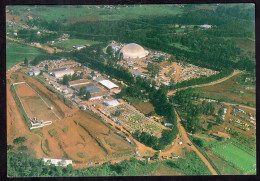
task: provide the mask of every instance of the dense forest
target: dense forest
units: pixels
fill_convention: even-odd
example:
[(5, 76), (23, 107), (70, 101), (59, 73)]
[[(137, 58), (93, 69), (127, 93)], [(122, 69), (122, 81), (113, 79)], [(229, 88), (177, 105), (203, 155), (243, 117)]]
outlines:
[(192, 88), (188, 88), (188, 89), (177, 91), (175, 95), (174, 96), (170, 96), (169, 99), (170, 102), (176, 104), (174, 105), (178, 105), (178, 109), (184, 113), (185, 113), (183, 117), (184, 117), (186, 121), (182, 121), (182, 123), (188, 132), (196, 133), (202, 130), (202, 129), (199, 117), (201, 115), (208, 115), (215, 116), (216, 118), (216, 124), (220, 124), (223, 123), (223, 119), (219, 116), (223, 114), (219, 113), (217, 117), (214, 112), (215, 111), (215, 107), (213, 103), (204, 101), (201, 103), (196, 104), (193, 102), (197, 100), (200, 98), (200, 94), (194, 93), (194, 89)]
[[(27, 23), (60, 33), (69, 33), (71, 37), (83, 39), (95, 40), (105, 42), (112, 40), (129, 43), (134, 42), (151, 49), (163, 51), (174, 55), (177, 60), (182, 60), (197, 65), (216, 70), (221, 70), (226, 68), (230, 68), (251, 71), (253, 71), (255, 65), (248, 54), (242, 55), (240, 49), (230, 37), (247, 38), (254, 38), (254, 14), (251, 8), (246, 8), (240, 5), (234, 6), (220, 6), (213, 10), (208, 10), (196, 9), (194, 5), (185, 5), (185, 11), (181, 15), (169, 16), (143, 16), (137, 19), (120, 20), (116, 21), (93, 21), (79, 22), (72, 24), (64, 25), (60, 22), (55, 21), (47, 22), (46, 20), (38, 19), (30, 21)], [(193, 29), (185, 28), (182, 33), (177, 33), (178, 29), (172, 25), (194, 25)], [(213, 27), (209, 29), (202, 29), (197, 26), (208, 23)], [(178, 43), (188, 48), (190, 52), (172, 45)], [(30, 32), (29, 37), (33, 34)]]

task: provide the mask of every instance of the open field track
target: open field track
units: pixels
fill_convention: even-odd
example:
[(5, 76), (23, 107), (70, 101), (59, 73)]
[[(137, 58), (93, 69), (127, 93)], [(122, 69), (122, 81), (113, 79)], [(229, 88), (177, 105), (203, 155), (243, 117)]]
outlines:
[(37, 118), (37, 121), (41, 121), (41, 120), (45, 121), (49, 120), (54, 121), (60, 119), (53, 111), (48, 109), (49, 108), (47, 104), (38, 94), (38, 93), (33, 90), (29, 85), (25, 83), (21, 83), (21, 84), (14, 85), (18, 96), (19, 96), (22, 103), (27, 114), (31, 120), (35, 117)]
[[(77, 108), (71, 109), (64, 105), (63, 101), (58, 99), (57, 95), (49, 91), (40, 83), (36, 80), (20, 72), (15, 72), (18, 76), (15, 82), (21, 82), (26, 81), (32, 88), (32, 89), (26, 84), (17, 84), (18, 88), (17, 91), (21, 98), (26, 110), (29, 108), (32, 109), (40, 108), (45, 113), (37, 116), (46, 116), (46, 111), (50, 111), (40, 98), (36, 98), (38, 92), (45, 100), (48, 96), (50, 100), (46, 100), (47, 103), (53, 103), (54, 110), (59, 110), (63, 112), (63, 116), (61, 116), (61, 120), (54, 121), (52, 125), (46, 126), (40, 129), (29, 131), (28, 127), (20, 114), (17, 110), (19, 109), (16, 103), (13, 99), (14, 93), (12, 95), (10, 91), (10, 86), (14, 83), (12, 79), (7, 88), (7, 95), (11, 99), (7, 99), (8, 111), (7, 123), (8, 135), (8, 144), (12, 144), (12, 140), (19, 136), (26, 136), (28, 140), (26, 142), (31, 151), (35, 151), (37, 158), (45, 157), (58, 158), (66, 158), (74, 160), (77, 163), (85, 163), (92, 161), (119, 159), (133, 154), (135, 150), (135, 145), (129, 143), (120, 136), (114, 133), (114, 132), (98, 119), (89, 113), (82, 111)], [(36, 104), (39, 99), (42, 102), (40, 106), (38, 104), (33, 106), (32, 104)], [(7, 73), (7, 77), (8, 79), (11, 73)], [(45, 106), (46, 110), (39, 107)], [(36, 88), (37, 93), (32, 90)], [(34, 100), (31, 105), (31, 101)]]

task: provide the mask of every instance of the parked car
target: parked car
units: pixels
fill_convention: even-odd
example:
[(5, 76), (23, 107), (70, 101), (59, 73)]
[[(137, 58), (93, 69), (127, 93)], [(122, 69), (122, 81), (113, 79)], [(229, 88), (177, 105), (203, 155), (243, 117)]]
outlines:
[(190, 143), (186, 143), (190, 146), (192, 146), (192, 143), (188, 142)]

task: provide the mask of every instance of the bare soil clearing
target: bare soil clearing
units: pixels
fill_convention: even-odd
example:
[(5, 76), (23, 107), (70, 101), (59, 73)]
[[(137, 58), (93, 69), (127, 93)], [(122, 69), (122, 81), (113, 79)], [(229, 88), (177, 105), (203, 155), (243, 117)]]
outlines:
[[(67, 107), (57, 96), (57, 95), (51, 92), (43, 85), (36, 80), (21, 72), (15, 72), (19, 76), (15, 81), (17, 82), (25, 81), (44, 98), (49, 98), (48, 102), (52, 103), (54, 110), (58, 110), (61, 120), (54, 121), (52, 125), (46, 126), (40, 129), (30, 132), (27, 126), (20, 115), (17, 104), (13, 99), (14, 94), (12, 95), (10, 91), (10, 85), (15, 82), (11, 79), (11, 83), (7, 87), (7, 92), (8, 100), (7, 98), (8, 114), (7, 118), (8, 140), (8, 144), (12, 144), (12, 140), (19, 136), (26, 136), (27, 138), (26, 145), (28, 145), (29, 150), (36, 153), (37, 158), (45, 157), (56, 158), (66, 158), (71, 159), (79, 163), (85, 163), (90, 161), (111, 159), (124, 157), (124, 155), (130, 154), (134, 154), (135, 146), (127, 142), (121, 137), (117, 135), (98, 119), (87, 112), (82, 111), (77, 108), (72, 109)], [(33, 97), (37, 95), (36, 93), (27, 89), (25, 84), (21, 84), (21, 87), (17, 89), (21, 97)], [(10, 79), (11, 72), (7, 74), (7, 78)], [(36, 105), (34, 106), (38, 107), (40, 106)], [(43, 113), (42, 116), (46, 116)]]

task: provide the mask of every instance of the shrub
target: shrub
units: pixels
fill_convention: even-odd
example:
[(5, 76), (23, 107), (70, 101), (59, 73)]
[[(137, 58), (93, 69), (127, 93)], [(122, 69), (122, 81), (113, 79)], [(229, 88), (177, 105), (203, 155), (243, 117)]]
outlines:
[(7, 150), (11, 150), (15, 147), (13, 145), (7, 145)]
[(20, 144), (25, 142), (26, 140), (26, 138), (24, 137), (19, 137), (13, 140), (14, 145), (15, 144)]
[(24, 151), (28, 150), (27, 146), (21, 145), (23, 146), (19, 146), (18, 149), (18, 151)]

